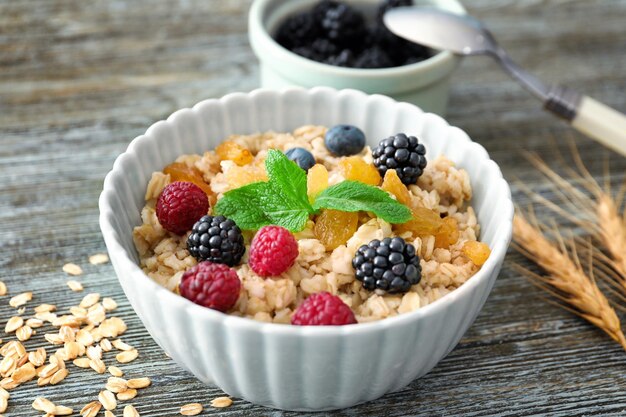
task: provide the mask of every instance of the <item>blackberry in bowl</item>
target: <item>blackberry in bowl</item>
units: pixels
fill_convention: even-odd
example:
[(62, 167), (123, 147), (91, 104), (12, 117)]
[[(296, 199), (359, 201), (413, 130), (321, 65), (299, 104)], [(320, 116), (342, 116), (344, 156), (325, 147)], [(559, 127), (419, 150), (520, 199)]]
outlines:
[(436, 52), (403, 39), (391, 33), (383, 24), (382, 17), (388, 9), (412, 5), (438, 7), (461, 15), (466, 12), (458, 0), (292, 0), (288, 2), (280, 0), (255, 0), (251, 8), (249, 18), (249, 38), (251, 45), (261, 64), (261, 86), (270, 88), (327, 86), (337, 88), (352, 88), (367, 92), (387, 95), (397, 100), (413, 103), (428, 111), (444, 114), (446, 109), (450, 77), (460, 62), (460, 58), (448, 52)]

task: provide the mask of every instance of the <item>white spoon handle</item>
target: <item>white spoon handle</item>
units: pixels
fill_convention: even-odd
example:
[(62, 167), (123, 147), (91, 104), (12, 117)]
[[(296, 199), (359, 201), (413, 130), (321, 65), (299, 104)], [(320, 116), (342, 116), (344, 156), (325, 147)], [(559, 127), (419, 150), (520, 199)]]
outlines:
[(576, 115), (571, 123), (574, 128), (602, 144), (626, 156), (626, 116), (619, 112), (587, 96), (583, 96), (576, 112)]

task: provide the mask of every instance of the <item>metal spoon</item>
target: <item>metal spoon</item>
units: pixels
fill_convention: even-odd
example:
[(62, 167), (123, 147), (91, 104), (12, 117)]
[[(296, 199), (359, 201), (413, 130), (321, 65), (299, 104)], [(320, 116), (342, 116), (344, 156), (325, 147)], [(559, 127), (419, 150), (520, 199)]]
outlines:
[(566, 120), (576, 129), (606, 146), (626, 156), (626, 116), (615, 110), (587, 96), (584, 96), (573, 90), (556, 84), (545, 84), (513, 62), (503, 48), (499, 46), (491, 32), (478, 20), (470, 16), (455, 14), (438, 9), (425, 7), (401, 7), (389, 10), (384, 16), (384, 23), (395, 34), (406, 39), (435, 49), (448, 50), (459, 55), (489, 55), (498, 61), (503, 68), (507, 72), (535, 96), (543, 102), (545, 109)]

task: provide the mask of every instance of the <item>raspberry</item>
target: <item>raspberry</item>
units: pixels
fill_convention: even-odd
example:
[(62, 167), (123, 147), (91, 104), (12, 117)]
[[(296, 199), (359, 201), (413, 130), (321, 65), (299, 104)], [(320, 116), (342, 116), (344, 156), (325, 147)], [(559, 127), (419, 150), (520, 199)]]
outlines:
[(185, 298), (199, 305), (223, 312), (225, 312), (233, 307), (238, 299), (241, 287), (241, 283), (237, 274), (234, 270), (223, 264), (217, 264), (206, 261), (198, 264), (184, 273), (179, 286), (180, 294)]
[(309, 296), (298, 308), (291, 318), (292, 325), (340, 325), (353, 324), (357, 323), (354, 313), (339, 297), (326, 292), (321, 292)]
[(192, 228), (195, 222), (208, 212), (209, 206), (207, 195), (201, 188), (190, 182), (174, 182), (165, 187), (158, 199), (156, 209), (157, 218), (162, 227), (173, 233), (181, 235)]
[(291, 233), (283, 227), (270, 225), (261, 228), (253, 238), (250, 249), (249, 264), (252, 270), (257, 274), (263, 277), (274, 276), (278, 276), (290, 268), (294, 263), (299, 253), (297, 241)]

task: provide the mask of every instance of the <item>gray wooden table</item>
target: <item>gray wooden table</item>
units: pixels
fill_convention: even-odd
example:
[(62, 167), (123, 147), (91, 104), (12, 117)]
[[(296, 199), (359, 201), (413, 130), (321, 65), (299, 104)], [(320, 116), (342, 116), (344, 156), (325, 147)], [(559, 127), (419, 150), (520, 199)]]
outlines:
[[(35, 301), (70, 306), (81, 298), (67, 290), (62, 265), (70, 260), (84, 266), (86, 274), (80, 277), (87, 290), (114, 297), (121, 306), (117, 313), (130, 325), (125, 339), (140, 349), (141, 358), (124, 367), (129, 374), (150, 376), (155, 383), (132, 401), (143, 416), (174, 416), (182, 404), (198, 401), (206, 406), (203, 415), (294, 416), (298, 414), (270, 410), (236, 399), (232, 407), (218, 411), (207, 406), (211, 399), (223, 395), (218, 389), (205, 386), (166, 357), (148, 335), (124, 297), (110, 264), (96, 267), (86, 263), (88, 255), (106, 250), (99, 231), (97, 201), (104, 176), (132, 138), (179, 108), (229, 92), (250, 90), (258, 86), (258, 67), (247, 41), (246, 16), (250, 0), (133, 0), (0, 0), (0, 276), (12, 293), (34, 290)], [(541, 300), (539, 292), (512, 268), (513, 262), (526, 262), (512, 251), (480, 316), (455, 350), (430, 373), (403, 390), (355, 408), (323, 415), (369, 416), (438, 415), (552, 415), (626, 415), (626, 353), (589, 324)], [(626, 1), (622, 0), (467, 0), (466, 7), (488, 23), (513, 56), (545, 80), (559, 80), (626, 112)], [(573, 136), (594, 175), (600, 175), (607, 152), (543, 112), (534, 100), (485, 57), (465, 61), (455, 77), (448, 119), (486, 147), (509, 180), (519, 179), (535, 190), (545, 189), (545, 182), (519, 154), (522, 149), (534, 151), (551, 160), (555, 146), (566, 152), (564, 138)], [(105, 377), (89, 371), (74, 371), (57, 387), (37, 388), (32, 382), (13, 391), (7, 416), (36, 415), (30, 404), (39, 395), (79, 409), (102, 389)], [(612, 155), (613, 183), (624, 180), (626, 159)], [(0, 327), (15, 311), (0, 298)], [(513, 186), (517, 203), (526, 203), (525, 195)], [(45, 344), (39, 336), (26, 343), (31, 348)], [(552, 214), (540, 210), (543, 219)]]

